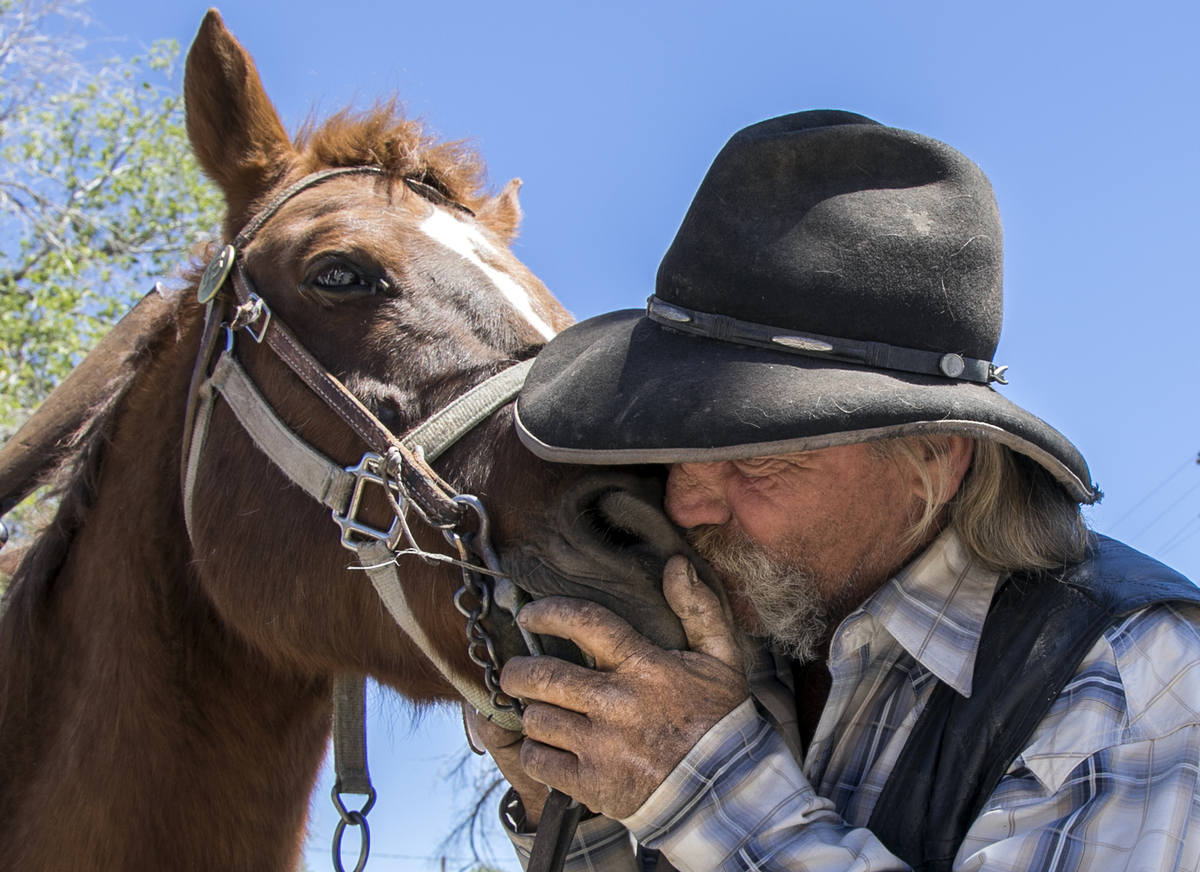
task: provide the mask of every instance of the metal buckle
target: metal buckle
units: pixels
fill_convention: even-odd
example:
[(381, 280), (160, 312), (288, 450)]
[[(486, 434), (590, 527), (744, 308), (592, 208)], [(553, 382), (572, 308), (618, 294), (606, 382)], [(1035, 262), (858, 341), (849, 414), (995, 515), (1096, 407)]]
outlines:
[(247, 331), (258, 344), (261, 344), (271, 321), (272, 313), (267, 305), (257, 294), (251, 293), (248, 299), (249, 303), (259, 308), (261, 312), (262, 325), (256, 334), (253, 326), (255, 322), (247, 323), (245, 327)]
[[(357, 515), (366, 484), (390, 487), (402, 509), (406, 507), (406, 499), (396, 482), (385, 480), (380, 472), (384, 467), (384, 459), (378, 454), (366, 452), (356, 466), (344, 468), (346, 472), (355, 476), (355, 484), (344, 515), (332, 510), (332, 518), (341, 530), (341, 544), (349, 550), (356, 552), (363, 539), (383, 541), (390, 550), (395, 550), (403, 532), (403, 526), (399, 516), (394, 520), (390, 528), (386, 531), (375, 528), (359, 520)], [(355, 535), (363, 538), (356, 540)]]

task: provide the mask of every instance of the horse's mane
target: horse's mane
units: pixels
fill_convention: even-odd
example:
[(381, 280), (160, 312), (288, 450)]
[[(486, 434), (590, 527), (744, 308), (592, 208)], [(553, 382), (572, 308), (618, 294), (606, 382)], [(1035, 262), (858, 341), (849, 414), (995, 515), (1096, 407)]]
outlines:
[(319, 124), (311, 121), (305, 124), (295, 139), (295, 147), (300, 156), (301, 167), (306, 173), (328, 168), (359, 166), (377, 166), (394, 179), (409, 179), (428, 185), (450, 200), (477, 211), (487, 198), (485, 190), (485, 165), (475, 149), (465, 141), (440, 142), (428, 133), (422, 122), (405, 118), (399, 100), (393, 98), (364, 111), (343, 109)]
[[(29, 667), (35, 625), (45, 604), (53, 597), (53, 584), (73, 540), (94, 500), (99, 474), (114, 425), (126, 398), (146, 364), (178, 339), (177, 319), (181, 293), (166, 298), (164, 317), (151, 319), (145, 330), (134, 337), (130, 346), (121, 350), (123, 359), (78, 417), (75, 429), (53, 446), (37, 446), (54, 454), (54, 462), (36, 482), (60, 501), (52, 521), (37, 534), (15, 570), (0, 606), (0, 701), (8, 696), (3, 690)], [(0, 730), (7, 713), (0, 706)]]

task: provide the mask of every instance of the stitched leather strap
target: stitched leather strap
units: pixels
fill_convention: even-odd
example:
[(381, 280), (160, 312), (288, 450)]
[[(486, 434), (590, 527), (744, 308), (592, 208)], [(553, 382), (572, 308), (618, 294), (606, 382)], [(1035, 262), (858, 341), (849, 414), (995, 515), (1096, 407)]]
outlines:
[[(462, 522), (466, 510), (452, 499), (453, 490), (423, 459), (397, 438), (347, 389), (314, 358), (280, 319), (264, 307), (259, 318), (246, 325), (280, 357), (283, 361), (379, 455), (399, 457), (400, 468), (392, 471), (400, 480), (419, 511), (431, 525), (443, 529), (455, 527)], [(239, 303), (245, 306), (258, 297), (240, 260), (234, 270), (232, 283)]]

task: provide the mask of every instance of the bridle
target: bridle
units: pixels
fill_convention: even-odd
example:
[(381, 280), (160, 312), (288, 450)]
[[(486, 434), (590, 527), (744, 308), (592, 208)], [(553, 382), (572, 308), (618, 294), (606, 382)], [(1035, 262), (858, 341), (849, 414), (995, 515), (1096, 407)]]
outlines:
[[(507, 730), (521, 730), (520, 703), (504, 696), (497, 681), (501, 663), (484, 623), (495, 604), (515, 617), (526, 597), (502, 571), (490, 541), (490, 521), (485, 507), (476, 496), (456, 492), (429, 464), (519, 392), (532, 361), (516, 364), (483, 381), (400, 438), (395, 436), (335, 377), (302, 344), (259, 295), (240, 255), (269, 220), (295, 195), (342, 175), (382, 174), (375, 166), (325, 170), (306, 176), (277, 194), (210, 262), (199, 284), (198, 300), (206, 305), (204, 330), (189, 389), (181, 465), (185, 515), (189, 536), (195, 538), (194, 490), (217, 397), (225, 401), (258, 448), (297, 486), (330, 510), (343, 546), (354, 553), (391, 615), (437, 669), (474, 708)], [(347, 467), (333, 462), (297, 436), (276, 414), (235, 357), (233, 339), (243, 329), (257, 344), (267, 346), (362, 439), (368, 448), (355, 465)], [(465, 581), (453, 600), (467, 620), (468, 653), (483, 668), (486, 693), (439, 653), (416, 620), (399, 579), (397, 557), (407, 554), (460, 566)], [(370, 845), (366, 816), (376, 799), (366, 764), (363, 677), (338, 677), (334, 691), (335, 784), (332, 798), (341, 818), (334, 835), (334, 867), (341, 872), (340, 844), (346, 826), (361, 827), (362, 846), (355, 872), (364, 869)], [(367, 487), (381, 488), (395, 517), (387, 530), (374, 527), (357, 517)], [(427, 525), (442, 532), (454, 550), (454, 556), (426, 552), (414, 540), (406, 518), (409, 507)], [(347, 793), (369, 797), (360, 810), (348, 811), (340, 796)], [(529, 652), (539, 654), (538, 640), (521, 631)], [(422, 197), (426, 186), (413, 182), (409, 186)]]

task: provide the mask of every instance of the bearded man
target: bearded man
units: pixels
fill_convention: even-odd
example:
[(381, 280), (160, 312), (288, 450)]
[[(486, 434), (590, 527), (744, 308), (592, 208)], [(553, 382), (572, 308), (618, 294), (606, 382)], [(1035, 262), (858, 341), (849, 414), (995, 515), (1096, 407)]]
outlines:
[(567, 869), (793, 870), (898, 869), (1196, 869), (1200, 863), (1200, 636), (1200, 596), (1189, 582), (1159, 563), (1087, 530), (1078, 507), (1100, 498), (1082, 456), (1062, 435), (994, 390), (1006, 373), (992, 362), (1001, 324), (1001, 226), (990, 185), (976, 165), (944, 144), (849, 113), (820, 110), (773, 119), (740, 131), (717, 157), (661, 266), (647, 312), (617, 312), (584, 322), (559, 335), (539, 356), (517, 406), (518, 428), (530, 450), (554, 462), (668, 464), (665, 511), (726, 580), (725, 591), (710, 591), (683, 557), (667, 563), (663, 592), (684, 626), (690, 651), (661, 651), (605, 609), (579, 599), (545, 598), (525, 608), (519, 620), (529, 631), (571, 639), (596, 662), (594, 671), (550, 657), (513, 659), (502, 672), (504, 692), (527, 701), (523, 737), (478, 725), (509, 781), (508, 825), (518, 849), (527, 849), (550, 784), (579, 800), (595, 815), (580, 824)]

